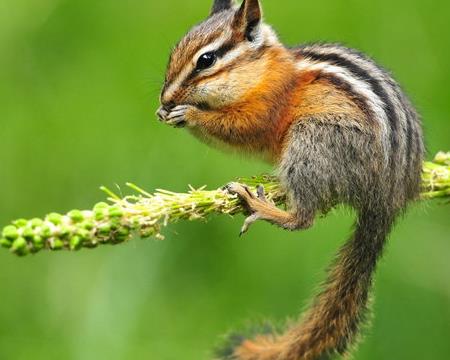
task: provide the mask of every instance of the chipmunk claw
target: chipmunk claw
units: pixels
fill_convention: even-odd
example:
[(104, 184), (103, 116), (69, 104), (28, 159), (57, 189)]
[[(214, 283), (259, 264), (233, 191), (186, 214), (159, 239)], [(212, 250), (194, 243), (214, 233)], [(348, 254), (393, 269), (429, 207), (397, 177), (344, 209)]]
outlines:
[(186, 113), (190, 106), (186, 105), (179, 105), (175, 107), (167, 114), (165, 121), (168, 125), (176, 127), (184, 127), (186, 124)]
[(247, 199), (250, 199), (255, 198), (254, 194), (251, 192), (248, 186), (240, 183), (234, 182), (229, 182), (224, 188), (224, 190), (228, 191), (230, 194), (234, 195), (238, 195), (243, 201), (248, 203)]
[(187, 124), (186, 114), (190, 107), (189, 105), (179, 105), (169, 109), (162, 106), (158, 110), (156, 114), (160, 120), (168, 125), (175, 127), (183, 127)]
[(257, 213), (253, 213), (252, 215), (248, 216), (245, 220), (243, 225), (241, 228), (239, 236), (240, 237), (246, 233), (251, 225), (262, 217)]
[(257, 190), (255, 194), (250, 190), (248, 186), (235, 182), (231, 182), (224, 187), (224, 190), (228, 191), (230, 194), (237, 195), (243, 203), (244, 206), (250, 215), (246, 218), (240, 232), (239, 237), (246, 233), (251, 225), (262, 217), (258, 210), (258, 203), (266, 203), (267, 201), (264, 191), (264, 187), (260, 185), (257, 186)]

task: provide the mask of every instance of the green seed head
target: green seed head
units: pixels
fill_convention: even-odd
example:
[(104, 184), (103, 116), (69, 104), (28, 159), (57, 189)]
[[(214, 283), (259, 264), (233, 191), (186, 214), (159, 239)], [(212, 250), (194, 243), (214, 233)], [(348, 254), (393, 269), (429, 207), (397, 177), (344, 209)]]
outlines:
[(34, 236), (34, 232), (32, 228), (31, 228), (28, 227), (23, 230), (22, 235), (26, 240), (32, 240)]
[(61, 224), (62, 220), (62, 215), (61, 215), (57, 213), (52, 213), (48, 215), (47, 216), (47, 220), (51, 222), (55, 225), (57, 225)]
[(12, 244), (11, 240), (9, 240), (5, 238), (0, 238), (0, 246), (5, 248), (9, 248), (13, 245)]
[(11, 250), (19, 255), (26, 255), (28, 252), (27, 243), (24, 237), (17, 237), (12, 244)]
[(64, 248), (64, 242), (62, 240), (55, 238), (50, 241), (50, 246), (52, 250), (60, 250)]
[(28, 222), (26, 219), (18, 219), (14, 221), (13, 224), (18, 228), (22, 227), (27, 226)]
[(100, 203), (95, 204), (93, 208), (94, 212), (96, 210), (105, 210), (109, 208), (109, 205), (107, 203), (103, 202), (98, 202)]
[(83, 213), (79, 210), (73, 210), (69, 212), (68, 215), (73, 222), (76, 223), (83, 221), (84, 219)]
[(94, 223), (91, 221), (85, 220), (87, 221), (84, 221), (81, 225), (81, 227), (87, 230), (92, 230), (94, 227)]
[(97, 221), (99, 221), (103, 220), (106, 216), (107, 211), (109, 207), (109, 206), (107, 203), (101, 202), (95, 205), (93, 209), (94, 213), (94, 216)]
[(16, 227), (12, 225), (9, 225), (4, 228), (2, 232), (2, 237), (3, 237), (9, 240), (13, 240), (17, 239), (19, 235)]
[(49, 238), (53, 235), (52, 232), (52, 228), (51, 230), (50, 226), (44, 224), (41, 228), (41, 232), (40, 230), (41, 236), (45, 239)]
[(129, 228), (124, 226), (123, 226), (119, 228), (118, 227), (117, 234), (118, 234), (122, 236), (126, 236), (130, 235), (131, 232)]
[(71, 251), (72, 250), (79, 250), (82, 246), (82, 242), (83, 242), (81, 237), (79, 236), (74, 236), (70, 239), (69, 243)]
[(157, 233), (157, 230), (153, 227), (149, 227), (141, 229), (140, 234), (141, 238), (145, 239), (153, 236)]
[(119, 218), (114, 218), (109, 221), (109, 222), (111, 229), (112, 230), (116, 230), (121, 226), (121, 222)]
[(118, 243), (123, 242), (129, 239), (130, 235), (131, 232), (129, 228), (124, 226), (120, 226), (114, 231), (113, 243)]
[(111, 206), (108, 211), (110, 217), (113, 218), (121, 218), (124, 214), (121, 208), (120, 207), (115, 205), (116, 206)]
[(59, 234), (61, 238), (66, 238), (69, 234), (70, 236), (71, 230), (71, 228), (67, 226), (61, 226), (60, 229)]
[(102, 209), (98, 209), (94, 210), (94, 217), (96, 221), (101, 221), (105, 219), (106, 215), (105, 216), (105, 211)]
[(91, 232), (88, 230), (81, 228), (82, 229), (77, 229), (76, 234), (77, 236), (81, 237), (81, 239), (85, 240), (89, 240), (89, 239), (91, 236)]
[(98, 243), (96, 242), (87, 242), (82, 245), (86, 248), (92, 249), (97, 247), (98, 245)]
[(108, 224), (103, 224), (98, 227), (98, 231), (97, 231), (100, 236), (109, 236), (111, 232), (111, 226)]
[(37, 235), (35, 235), (32, 240), (34, 247), (40, 249), (44, 247), (44, 240), (41, 236)]
[(38, 218), (35, 218), (30, 221), (32, 229), (33, 228), (35, 228), (43, 225), (43, 221), (42, 220)]

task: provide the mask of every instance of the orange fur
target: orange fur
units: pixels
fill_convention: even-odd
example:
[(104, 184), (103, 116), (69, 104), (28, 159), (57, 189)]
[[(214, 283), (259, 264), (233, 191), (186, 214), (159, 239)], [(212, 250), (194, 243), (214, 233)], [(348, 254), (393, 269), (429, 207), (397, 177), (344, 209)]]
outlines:
[[(320, 79), (320, 73), (313, 71), (296, 72), (294, 58), (285, 48), (270, 48), (266, 52), (259, 61), (251, 64), (251, 71), (239, 59), (239, 75), (243, 82), (260, 78), (259, 82), (249, 91), (243, 94), (239, 100), (221, 108), (198, 112), (189, 116), (195, 120), (195, 127), (194, 134), (202, 138), (212, 138), (213, 142), (229, 146), (238, 150), (258, 154), (272, 162), (276, 162), (280, 159), (289, 130), (293, 122), (303, 119), (331, 114), (346, 114), (348, 118), (363, 122), (366, 116), (356, 103), (344, 92), (325, 79)], [(226, 71), (220, 71), (216, 76), (227, 76)]]

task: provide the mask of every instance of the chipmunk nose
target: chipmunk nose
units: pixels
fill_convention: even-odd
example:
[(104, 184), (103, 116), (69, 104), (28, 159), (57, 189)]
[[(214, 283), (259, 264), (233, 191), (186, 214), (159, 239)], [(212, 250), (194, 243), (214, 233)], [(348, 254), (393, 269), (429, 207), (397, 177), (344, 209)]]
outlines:
[(167, 120), (166, 119), (167, 115), (169, 114), (171, 110), (175, 107), (175, 104), (172, 102), (168, 102), (170, 103), (162, 103), (162, 104), (158, 109), (156, 113), (156, 114), (161, 121)]

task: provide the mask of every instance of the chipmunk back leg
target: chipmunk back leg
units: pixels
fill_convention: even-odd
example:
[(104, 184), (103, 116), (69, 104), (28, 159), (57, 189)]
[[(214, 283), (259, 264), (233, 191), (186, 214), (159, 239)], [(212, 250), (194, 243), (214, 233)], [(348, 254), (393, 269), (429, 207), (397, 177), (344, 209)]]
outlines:
[(292, 230), (306, 229), (312, 226), (314, 221), (314, 212), (312, 212), (301, 209), (286, 211), (280, 209), (272, 202), (266, 198), (263, 186), (259, 185), (255, 194), (245, 185), (235, 182), (227, 184), (226, 189), (233, 194), (237, 194), (250, 214), (245, 220), (241, 230), (241, 235), (246, 232), (253, 223), (258, 220), (263, 220), (288, 230)]

